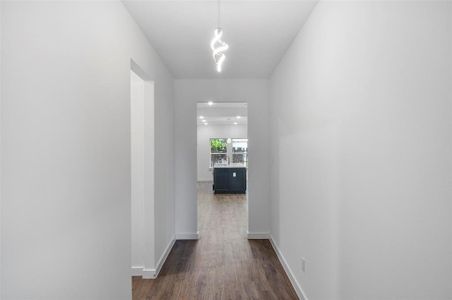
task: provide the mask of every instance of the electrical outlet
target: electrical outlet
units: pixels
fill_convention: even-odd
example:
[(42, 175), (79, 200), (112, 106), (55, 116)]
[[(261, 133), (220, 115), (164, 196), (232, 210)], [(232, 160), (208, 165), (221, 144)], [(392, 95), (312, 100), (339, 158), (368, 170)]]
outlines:
[(302, 272), (306, 272), (306, 260), (303, 256), (301, 259), (301, 268)]

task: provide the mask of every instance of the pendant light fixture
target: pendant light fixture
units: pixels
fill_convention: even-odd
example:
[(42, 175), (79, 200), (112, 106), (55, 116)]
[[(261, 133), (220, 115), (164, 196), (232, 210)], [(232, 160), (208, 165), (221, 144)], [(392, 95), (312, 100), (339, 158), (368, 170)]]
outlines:
[(217, 27), (214, 32), (214, 36), (210, 44), (210, 46), (212, 50), (212, 54), (214, 61), (216, 65), (216, 69), (219, 74), (222, 70), (222, 66), (226, 58), (224, 52), (228, 50), (229, 47), (228, 44), (221, 40), (223, 34), (223, 30), (220, 26), (221, 8), (221, 4), (220, 0), (218, 0), (217, 6), (218, 10), (217, 21)]

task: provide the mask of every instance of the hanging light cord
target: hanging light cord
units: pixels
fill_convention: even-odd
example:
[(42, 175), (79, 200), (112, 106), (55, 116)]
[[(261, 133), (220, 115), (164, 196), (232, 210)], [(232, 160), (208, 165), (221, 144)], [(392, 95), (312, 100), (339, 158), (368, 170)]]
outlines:
[(217, 3), (217, 28), (220, 28), (221, 24), (220, 22), (221, 20), (221, 0), (218, 0)]

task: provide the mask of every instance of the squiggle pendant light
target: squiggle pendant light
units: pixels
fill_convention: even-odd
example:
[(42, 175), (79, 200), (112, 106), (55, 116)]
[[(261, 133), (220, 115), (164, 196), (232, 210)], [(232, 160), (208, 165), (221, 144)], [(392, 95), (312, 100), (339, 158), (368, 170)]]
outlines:
[(229, 47), (228, 44), (221, 40), (222, 34), (223, 36), (223, 31), (220, 26), (220, 0), (218, 0), (218, 10), (217, 27), (214, 32), (214, 36), (210, 44), (210, 46), (212, 50), (212, 54), (214, 61), (216, 65), (216, 69), (219, 74), (222, 70), (222, 66), (226, 58), (224, 52), (228, 50)]

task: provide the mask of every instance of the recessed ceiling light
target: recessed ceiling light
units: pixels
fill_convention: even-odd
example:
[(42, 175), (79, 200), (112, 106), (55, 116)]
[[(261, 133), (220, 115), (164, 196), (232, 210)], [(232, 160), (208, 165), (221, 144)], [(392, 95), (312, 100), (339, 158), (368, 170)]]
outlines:
[(203, 122), (205, 122), (203, 123), (207, 122), (204, 118), (203, 120), (200, 121)]
[(212, 106), (214, 104), (213, 101), (208, 101), (207, 105), (208, 104), (210, 106)]
[(205, 125), (208, 125), (208, 123), (206, 122), (202, 123)]
[(204, 116), (199, 116), (200, 119), (204, 119)]
[(240, 119), (242, 117), (239, 115), (235, 117), (238, 119)]
[(236, 122), (232, 123), (235, 125), (238, 125), (238, 123)]

